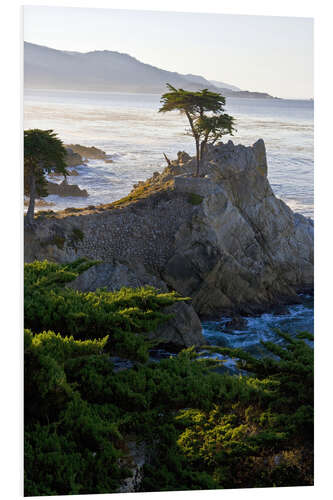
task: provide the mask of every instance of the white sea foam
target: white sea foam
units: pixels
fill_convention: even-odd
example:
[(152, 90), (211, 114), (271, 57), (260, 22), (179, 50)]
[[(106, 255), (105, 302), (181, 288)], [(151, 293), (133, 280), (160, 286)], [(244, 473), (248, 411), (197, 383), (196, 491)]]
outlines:
[(303, 304), (288, 306), (283, 314), (264, 313), (258, 316), (250, 317), (244, 317), (247, 325), (241, 330), (229, 330), (226, 325), (230, 318), (223, 318), (219, 321), (209, 321), (203, 322), (203, 331), (206, 338), (211, 344), (223, 346), (243, 348), (255, 354), (259, 354), (264, 352), (260, 342), (265, 341), (283, 342), (276, 333), (276, 329), (295, 335), (300, 332), (305, 331), (313, 332), (313, 299), (309, 296), (302, 296)]

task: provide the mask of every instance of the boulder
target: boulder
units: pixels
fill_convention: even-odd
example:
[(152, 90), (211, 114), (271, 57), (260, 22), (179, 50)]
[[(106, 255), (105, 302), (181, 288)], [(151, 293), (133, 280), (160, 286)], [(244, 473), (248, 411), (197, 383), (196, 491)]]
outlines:
[(165, 283), (154, 276), (146, 272), (143, 268), (134, 270), (124, 264), (114, 260), (110, 262), (104, 262), (91, 267), (81, 274), (73, 281), (66, 286), (86, 292), (90, 291), (94, 291), (98, 288), (105, 288), (109, 291), (118, 290), (123, 287), (130, 287), (135, 288), (145, 286), (152, 286), (163, 291), (168, 291)]
[(231, 320), (226, 323), (225, 328), (228, 330), (243, 330), (246, 328), (247, 324), (246, 320), (242, 316), (236, 315), (231, 319)]
[(76, 171), (78, 170), (73, 169), (71, 170), (69, 170), (68, 173), (69, 176), (77, 176), (80, 174)]
[(84, 197), (88, 197), (88, 192), (84, 189), (80, 189), (79, 185), (72, 184), (68, 184), (67, 179), (64, 179), (60, 184), (54, 183), (47, 181), (47, 191), (49, 195), (56, 195), (64, 197), (71, 196)]
[(86, 159), (101, 159), (105, 161), (107, 163), (112, 163), (113, 161), (110, 156), (111, 155), (108, 155), (102, 150), (94, 146), (89, 147), (76, 144), (74, 145), (72, 144), (67, 147), (67, 150), (69, 150), (73, 152), (73, 153), (85, 158)]
[(76, 152), (74, 152), (72, 148), (66, 147), (66, 155), (65, 159), (67, 166), (72, 167), (83, 165), (85, 162), (81, 156), (81, 155)]
[(187, 163), (187, 162), (191, 160), (191, 156), (188, 153), (184, 151), (179, 151), (177, 154), (177, 160), (179, 164)]
[(154, 332), (150, 332), (148, 336), (149, 340), (158, 340), (160, 343), (169, 345), (173, 347), (179, 348), (204, 345), (205, 341), (202, 332), (202, 328), (200, 320), (193, 307), (185, 302), (177, 302), (163, 309), (163, 313), (170, 314), (174, 316), (165, 323), (160, 325)]

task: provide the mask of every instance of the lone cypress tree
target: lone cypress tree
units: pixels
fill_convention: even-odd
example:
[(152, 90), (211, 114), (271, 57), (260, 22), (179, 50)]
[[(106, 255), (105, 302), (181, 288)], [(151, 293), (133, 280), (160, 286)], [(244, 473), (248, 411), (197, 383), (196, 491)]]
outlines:
[(66, 151), (61, 140), (57, 138), (56, 134), (51, 130), (29, 129), (24, 132), (24, 194), (30, 197), (29, 205), (26, 217), (27, 223), (32, 224), (34, 215), (35, 202), (36, 196), (48, 196), (46, 187), (47, 183), (45, 175), (53, 171), (62, 174), (66, 177), (68, 173), (66, 169), (66, 163), (65, 161)]
[(168, 83), (166, 84), (170, 91), (162, 95), (161, 100), (162, 105), (158, 112), (165, 112), (177, 110), (186, 115), (190, 125), (190, 129), (189, 134), (194, 138), (196, 147), (196, 176), (199, 175), (200, 166), (206, 150), (206, 146), (208, 142), (213, 144), (224, 135), (228, 134), (233, 135), (234, 127), (234, 118), (224, 112), (225, 98), (222, 94), (209, 91), (205, 89), (195, 92), (182, 89), (177, 89)]

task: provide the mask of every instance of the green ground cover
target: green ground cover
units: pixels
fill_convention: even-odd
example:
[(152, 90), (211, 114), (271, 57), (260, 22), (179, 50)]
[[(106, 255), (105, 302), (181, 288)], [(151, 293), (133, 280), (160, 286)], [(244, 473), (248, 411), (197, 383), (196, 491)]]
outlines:
[[(40, 495), (104, 493), (116, 492), (130, 472), (120, 459), (125, 455), (128, 436), (133, 436), (149, 450), (139, 491), (153, 491), (305, 485), (313, 484), (313, 337), (303, 332), (297, 339), (280, 332), (281, 344), (263, 343), (268, 355), (259, 360), (240, 350), (210, 347), (206, 349), (236, 359), (243, 375), (233, 375), (216, 371), (219, 362), (197, 356), (194, 348), (186, 349), (174, 357), (156, 363), (148, 360), (149, 344), (145, 334), (169, 318), (162, 309), (181, 298), (174, 293), (161, 293), (151, 288), (123, 289), (118, 292), (97, 291), (86, 294), (65, 286), (94, 263), (81, 259), (69, 265), (60, 265), (45, 261), (25, 265), (25, 496)], [(109, 354), (125, 357), (133, 361), (133, 368), (116, 372)]]

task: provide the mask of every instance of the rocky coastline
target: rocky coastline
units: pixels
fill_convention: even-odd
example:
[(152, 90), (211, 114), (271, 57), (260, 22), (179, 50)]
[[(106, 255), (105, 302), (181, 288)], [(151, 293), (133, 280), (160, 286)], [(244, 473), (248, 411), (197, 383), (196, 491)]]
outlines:
[(156, 173), (145, 182), (138, 183), (127, 197), (107, 205), (66, 210), (38, 216), (32, 229), (27, 227), (25, 235), (25, 261), (46, 259), (58, 262), (68, 262), (83, 256), (103, 262), (87, 271), (72, 285), (82, 290), (94, 290), (101, 287), (113, 290), (126, 286), (140, 286), (149, 285), (162, 290), (175, 290), (192, 301), (181, 304), (181, 311), (175, 311), (175, 318), (183, 318), (154, 335), (167, 343), (190, 346), (203, 344), (200, 319), (226, 314), (232, 315), (257, 314), (288, 303), (297, 303), (299, 291), (313, 289), (313, 221), (293, 212), (284, 202), (275, 196), (267, 179), (267, 162), (264, 142), (259, 140), (252, 146), (234, 145), (231, 141), (210, 146), (199, 177), (194, 177), (195, 160), (183, 152), (161, 173)]
[[(113, 161), (110, 156), (100, 149), (93, 146), (89, 147), (77, 144), (64, 147), (66, 150), (66, 163), (68, 168), (68, 176), (79, 176), (78, 172), (72, 167), (82, 166), (86, 165), (89, 159), (101, 159), (107, 163), (112, 163)], [(57, 195), (63, 197), (83, 197), (85, 198), (89, 196), (87, 190), (81, 188), (77, 185), (68, 183), (67, 178), (60, 183), (56, 182), (47, 181), (47, 191), (49, 195)], [(54, 203), (45, 201), (46, 200), (42, 200), (38, 200), (37, 206), (54, 206)], [(48, 175), (56, 179), (60, 176), (56, 172)]]
[(66, 147), (68, 153), (68, 157), (70, 155), (77, 157), (80, 157), (85, 163), (89, 159), (101, 159), (107, 163), (112, 163), (111, 155), (109, 155), (101, 149), (94, 146), (90, 146), (90, 147), (77, 144), (71, 144)]
[(49, 195), (57, 195), (63, 197), (71, 196), (84, 197), (84, 198), (88, 197), (88, 193), (86, 189), (81, 189), (78, 185), (74, 184), (69, 184), (65, 178), (60, 184), (47, 181), (47, 190)]

